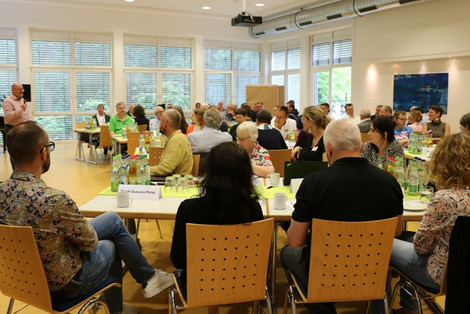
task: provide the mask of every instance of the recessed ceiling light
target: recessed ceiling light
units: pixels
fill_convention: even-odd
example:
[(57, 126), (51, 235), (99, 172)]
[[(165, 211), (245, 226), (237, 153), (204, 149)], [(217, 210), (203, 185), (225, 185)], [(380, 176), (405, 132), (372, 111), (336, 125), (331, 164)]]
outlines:
[(263, 7), (264, 5), (264, 3), (257, 3), (256, 6), (259, 7)]
[(203, 6), (202, 9), (205, 10), (209, 10), (212, 8), (208, 6)]
[(129, 3), (135, 2), (134, 1), (134, 0), (124, 0)]

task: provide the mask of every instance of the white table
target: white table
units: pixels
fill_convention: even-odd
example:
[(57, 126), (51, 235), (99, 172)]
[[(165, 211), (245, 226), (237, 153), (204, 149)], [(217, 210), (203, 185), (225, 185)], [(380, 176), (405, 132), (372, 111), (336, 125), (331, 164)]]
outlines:
[(87, 160), (84, 153), (80, 136), (82, 133), (89, 134), (89, 142), (88, 142), (91, 146), (92, 142), (94, 133), (95, 134), (99, 134), (100, 132), (100, 128), (92, 129), (78, 128), (74, 128), (73, 131), (77, 133), (77, 145), (75, 159), (78, 160), (95, 164), (97, 163), (96, 160), (90, 159)]

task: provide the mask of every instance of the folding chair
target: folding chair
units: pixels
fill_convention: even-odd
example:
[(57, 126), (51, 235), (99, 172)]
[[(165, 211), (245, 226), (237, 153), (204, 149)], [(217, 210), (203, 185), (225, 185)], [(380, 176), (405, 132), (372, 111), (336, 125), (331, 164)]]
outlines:
[(74, 309), (81, 307), (78, 313), (84, 313), (86, 309), (95, 310), (103, 308), (109, 313), (108, 307), (101, 295), (106, 290), (112, 287), (119, 287), (121, 286), (116, 279), (108, 277), (106, 281), (96, 287), (88, 294), (82, 297), (65, 301), (52, 301), (48, 285), (32, 228), (29, 226), (16, 226), (0, 225), (0, 289), (3, 294), (11, 298), (7, 312), (8, 314), (12, 312), (15, 299), (36, 307), (49, 313), (67, 313)]

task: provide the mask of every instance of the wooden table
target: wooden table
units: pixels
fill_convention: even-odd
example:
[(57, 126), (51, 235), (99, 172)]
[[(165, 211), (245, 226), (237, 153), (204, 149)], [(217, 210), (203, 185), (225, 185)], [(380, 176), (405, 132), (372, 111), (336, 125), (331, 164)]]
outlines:
[[(82, 133), (89, 134), (89, 140), (88, 144), (92, 146), (93, 135), (95, 134), (99, 134), (100, 132), (100, 128), (92, 129), (78, 128), (74, 128), (73, 131), (77, 133), (77, 146), (76, 150), (75, 159), (78, 160), (95, 164), (97, 163), (97, 161), (92, 159), (91, 158), (87, 160), (84, 152), (80, 136)], [(90, 153), (90, 155), (94, 155), (92, 154)]]

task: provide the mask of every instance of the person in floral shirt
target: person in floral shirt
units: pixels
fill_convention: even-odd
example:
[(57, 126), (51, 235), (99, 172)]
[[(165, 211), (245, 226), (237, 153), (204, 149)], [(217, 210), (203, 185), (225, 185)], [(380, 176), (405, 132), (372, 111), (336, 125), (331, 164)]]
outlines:
[(274, 172), (274, 168), (271, 161), (268, 151), (257, 143), (258, 133), (258, 129), (255, 123), (251, 122), (244, 122), (238, 126), (237, 131), (237, 138), (239, 146), (246, 150), (249, 155), (252, 162), (253, 173), (260, 177), (267, 177), (269, 174)]
[[(112, 211), (88, 221), (82, 216), (74, 201), (64, 192), (50, 187), (41, 179), (41, 175), (50, 169), (50, 152), (54, 150), (56, 143), (50, 142), (46, 131), (31, 120), (19, 124), (10, 130), (7, 136), (8, 151), (15, 167), (10, 179), (0, 184), (0, 224), (8, 225), (31, 226), (34, 233), (51, 294), (52, 300), (66, 300), (82, 296), (106, 279), (108, 275), (122, 281), (122, 265), (121, 258), (125, 262), (136, 281), (143, 284), (144, 297), (152, 297), (173, 284), (173, 280), (169, 274), (153, 268), (143, 256), (118, 215)], [(105, 298), (112, 313), (123, 313), (122, 289), (115, 287), (105, 292)], [(138, 313), (135, 306), (126, 305), (125, 309), (126, 313)]]
[[(398, 239), (394, 240), (391, 258), (391, 264), (396, 267), (419, 284), (432, 289), (439, 290), (448, 257), (450, 236), (458, 216), (470, 216), (470, 163), (470, 136), (462, 134), (454, 134), (442, 139), (438, 144), (433, 154), (430, 166), (430, 181), (434, 182), (438, 190), (432, 197), (425, 214), (413, 238), (408, 241)], [(413, 306), (414, 302), (402, 297), (401, 305), (410, 310), (416, 310)]]

